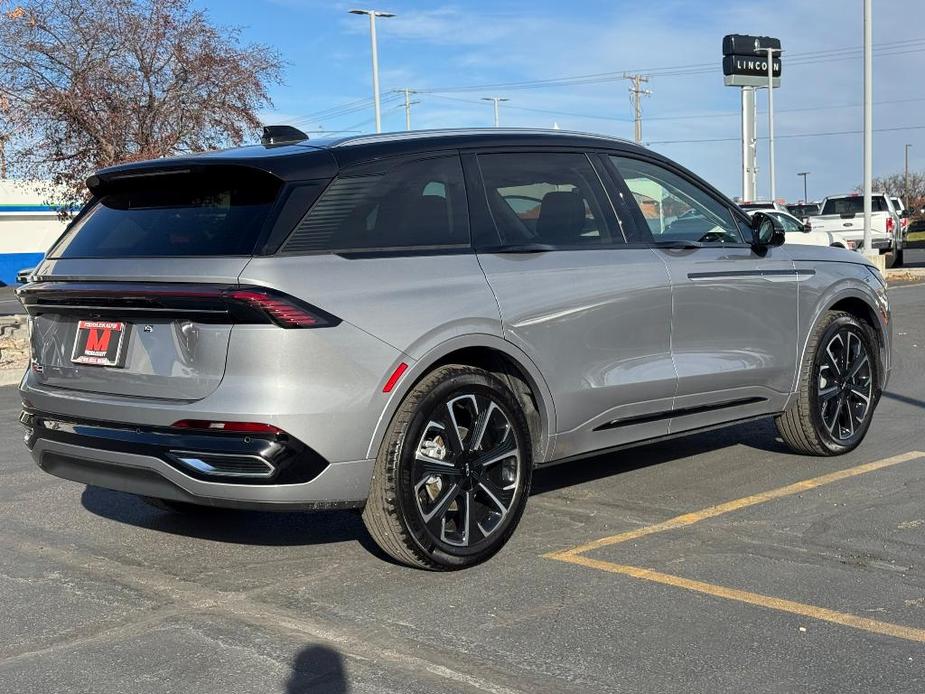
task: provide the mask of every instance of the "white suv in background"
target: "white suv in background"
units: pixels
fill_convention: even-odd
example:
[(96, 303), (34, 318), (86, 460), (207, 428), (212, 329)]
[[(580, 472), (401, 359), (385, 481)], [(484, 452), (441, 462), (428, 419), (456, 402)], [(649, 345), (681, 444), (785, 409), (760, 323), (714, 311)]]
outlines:
[(847, 247), (843, 239), (827, 231), (815, 230), (809, 222), (805, 223), (788, 212), (782, 212), (775, 210), (751, 210), (747, 213), (752, 216), (756, 211), (761, 211), (779, 221), (785, 233), (785, 244), (793, 244), (827, 246), (834, 246), (843, 248)]

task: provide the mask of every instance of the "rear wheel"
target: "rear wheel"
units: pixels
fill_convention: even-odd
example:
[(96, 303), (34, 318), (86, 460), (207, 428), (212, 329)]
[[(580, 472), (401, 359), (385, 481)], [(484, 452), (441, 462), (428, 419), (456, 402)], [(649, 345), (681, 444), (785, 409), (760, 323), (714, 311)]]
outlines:
[(832, 311), (827, 313), (814, 330), (808, 345), (802, 366), (798, 397), (788, 410), (776, 419), (778, 429), (785, 442), (796, 452), (815, 455), (839, 455), (854, 449), (866, 436), (880, 393), (876, 338), (871, 328), (848, 313)]
[(894, 249), (894, 250), (886, 254), (885, 255), (885, 264), (886, 268), (890, 268), (901, 267), (903, 263), (903, 253), (901, 249), (899, 250)]
[(363, 518), (372, 537), (382, 549), (397, 561), (413, 566), (436, 570), (463, 568), (484, 561), (498, 551), (514, 532), (525, 507), (532, 474), (532, 447), (526, 418), (512, 391), (501, 381), (482, 369), (451, 364), (437, 369), (412, 388), (397, 412), (380, 449)]

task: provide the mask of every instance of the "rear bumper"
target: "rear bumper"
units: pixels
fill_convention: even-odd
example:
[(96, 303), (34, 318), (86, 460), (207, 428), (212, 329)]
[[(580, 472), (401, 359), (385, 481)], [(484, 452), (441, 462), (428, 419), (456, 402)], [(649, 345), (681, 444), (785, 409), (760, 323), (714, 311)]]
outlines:
[[(89, 421), (77, 421), (25, 410), (20, 420), (26, 428), (25, 442), (38, 466), (46, 472), (68, 480), (141, 495), (212, 506), (277, 510), (344, 508), (361, 506), (366, 498), (374, 460), (329, 463), (299, 442), (289, 437), (261, 437), (225, 434), (192, 434), (153, 428), (129, 427)], [(270, 478), (242, 477), (202, 472), (185, 466), (177, 453), (193, 459), (216, 460), (215, 455), (267, 460), (274, 471)]]

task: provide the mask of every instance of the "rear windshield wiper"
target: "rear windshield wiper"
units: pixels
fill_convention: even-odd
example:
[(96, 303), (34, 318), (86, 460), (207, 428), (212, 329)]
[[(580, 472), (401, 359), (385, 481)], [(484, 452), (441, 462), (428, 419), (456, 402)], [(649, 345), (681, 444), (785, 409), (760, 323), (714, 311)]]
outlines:
[(687, 249), (702, 248), (703, 244), (697, 241), (687, 240), (672, 240), (668, 241), (655, 241), (654, 246), (658, 248), (675, 249)]

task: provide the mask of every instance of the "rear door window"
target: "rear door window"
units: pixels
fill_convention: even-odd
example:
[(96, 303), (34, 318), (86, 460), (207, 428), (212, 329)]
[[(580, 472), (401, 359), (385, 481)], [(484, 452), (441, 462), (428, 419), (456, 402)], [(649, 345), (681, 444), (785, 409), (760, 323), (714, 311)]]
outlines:
[(505, 153), (478, 155), (478, 161), (491, 214), (503, 245), (540, 244), (563, 248), (589, 248), (626, 243), (599, 177), (585, 154), (575, 153)]
[(251, 255), (268, 219), (282, 184), (280, 180), (262, 172), (217, 168), (206, 173), (182, 173), (154, 176), (141, 176), (113, 184), (65, 234), (49, 253), (49, 258), (105, 258), (126, 257)]
[(282, 248), (283, 253), (337, 252), (339, 251), (467, 248), (469, 244), (467, 205), (462, 169), (457, 155), (399, 163), (384, 172), (358, 175), (342, 175), (333, 181), (297, 226)]

